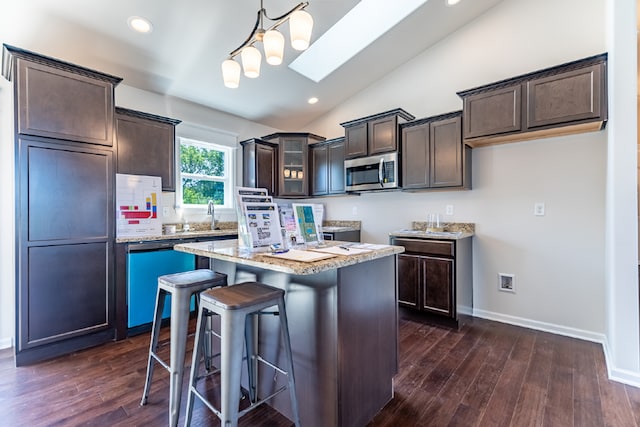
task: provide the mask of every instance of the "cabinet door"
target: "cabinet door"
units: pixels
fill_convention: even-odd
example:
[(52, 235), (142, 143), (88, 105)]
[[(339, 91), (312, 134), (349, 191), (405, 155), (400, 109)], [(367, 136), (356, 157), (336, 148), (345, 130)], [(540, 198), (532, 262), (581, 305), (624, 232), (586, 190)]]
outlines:
[(345, 192), (344, 177), (344, 142), (339, 142), (337, 143), (333, 143), (328, 146), (328, 194), (340, 194)]
[(422, 270), (423, 274), (422, 285), (422, 296), (421, 307), (423, 310), (451, 317), (455, 317), (453, 298), (453, 260), (426, 256), (422, 258)]
[(430, 176), (429, 169), (429, 123), (403, 128), (402, 133), (402, 182), (403, 188), (425, 188), (429, 186), (429, 180)]
[(368, 137), (368, 124), (364, 122), (359, 124), (345, 128), (345, 158), (349, 158), (366, 156), (368, 153), (367, 141)]
[(429, 157), (430, 171), (430, 187), (434, 188), (439, 187), (451, 187), (462, 186), (463, 182), (463, 150), (461, 122), (461, 117), (455, 117), (453, 118), (432, 122), (430, 126), (430, 153)]
[(279, 196), (308, 196), (308, 180), (307, 176), (308, 146), (307, 138), (303, 137), (284, 137), (280, 139), (279, 146), (281, 170), (280, 175)]
[(257, 144), (256, 147), (256, 161), (255, 166), (256, 188), (267, 188), (267, 189), (271, 195), (277, 195), (276, 177), (277, 165), (277, 155), (275, 147)]
[(321, 145), (318, 145), (311, 148), (311, 168), (312, 172), (311, 185), (311, 195), (315, 196), (328, 194), (329, 179), (328, 168), (328, 147), (325, 143)]
[(118, 152), (117, 159), (117, 172), (124, 174), (158, 176), (162, 177), (162, 191), (175, 191), (175, 126), (143, 118), (133, 117), (122, 114), (116, 114), (116, 120)]
[(17, 234), (20, 261), (17, 277), (17, 301), (16, 364), (21, 365), (52, 357), (113, 339), (114, 329), (113, 245), (115, 212), (113, 192), (113, 155), (110, 149), (100, 150), (85, 144), (75, 145), (58, 144), (50, 140), (21, 138), (19, 142), (19, 173), (16, 196), (19, 222)]
[(413, 308), (419, 308), (419, 302), (420, 300), (419, 293), (421, 278), (421, 257), (416, 255), (398, 254), (398, 305)]
[(519, 131), (522, 129), (521, 120), (521, 101), (522, 86), (518, 84), (471, 95), (464, 98), (464, 138), (473, 138), (500, 134)]
[(397, 150), (397, 117), (395, 116), (382, 118), (369, 122), (368, 151), (369, 155), (373, 155)]
[(84, 142), (109, 146), (113, 146), (113, 83), (32, 62), (19, 58), (17, 64), (17, 105), (18, 133)]
[(603, 64), (597, 64), (592, 66), (559, 74), (530, 80), (527, 84), (527, 129), (543, 126), (559, 124), (568, 122), (600, 118), (603, 110), (602, 102)]

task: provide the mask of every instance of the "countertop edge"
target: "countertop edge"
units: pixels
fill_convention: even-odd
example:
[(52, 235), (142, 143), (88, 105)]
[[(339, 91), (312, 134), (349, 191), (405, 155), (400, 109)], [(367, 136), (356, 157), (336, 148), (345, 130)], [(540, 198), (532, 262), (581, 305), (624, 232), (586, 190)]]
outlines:
[[(308, 275), (322, 272), (327, 270), (336, 269), (402, 253), (405, 249), (401, 246), (386, 245), (381, 249), (376, 249), (369, 252), (350, 256), (338, 255), (328, 259), (311, 262), (305, 262), (268, 257), (258, 252), (251, 252), (239, 254), (237, 250), (237, 240), (228, 240), (223, 242), (206, 242), (178, 244), (174, 246), (175, 250), (216, 259), (279, 272), (298, 275)], [(208, 248), (203, 245), (212, 243), (219, 246)], [(232, 253), (223, 253), (222, 250), (234, 252)], [(235, 242), (235, 248), (228, 243)]]

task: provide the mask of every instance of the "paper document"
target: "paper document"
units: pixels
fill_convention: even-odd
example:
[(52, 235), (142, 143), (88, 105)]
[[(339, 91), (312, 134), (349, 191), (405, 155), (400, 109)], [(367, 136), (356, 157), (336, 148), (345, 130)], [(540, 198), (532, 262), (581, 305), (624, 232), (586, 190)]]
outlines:
[(362, 254), (363, 253), (371, 252), (371, 249), (366, 249), (358, 248), (351, 246), (332, 246), (324, 248), (313, 248), (309, 250), (318, 252), (335, 254), (338, 255), (342, 255), (346, 256)]
[(285, 259), (304, 262), (311, 262), (335, 257), (335, 254), (327, 254), (309, 251), (299, 250), (293, 249), (283, 253), (264, 253), (263, 255), (272, 257), (276, 258)]

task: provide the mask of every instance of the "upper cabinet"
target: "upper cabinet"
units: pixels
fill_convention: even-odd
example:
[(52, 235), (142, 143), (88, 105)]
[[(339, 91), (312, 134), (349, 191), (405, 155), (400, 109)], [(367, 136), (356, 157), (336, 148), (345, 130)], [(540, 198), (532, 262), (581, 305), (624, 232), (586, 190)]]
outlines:
[(340, 137), (311, 145), (310, 148), (311, 152), (310, 157), (312, 175), (311, 180), (311, 196), (317, 196), (339, 194), (345, 193), (344, 178), (344, 137)]
[(118, 107), (116, 111), (117, 152), (117, 172), (124, 174), (158, 176), (162, 177), (162, 191), (175, 191), (175, 126), (182, 121)]
[(463, 100), (464, 141), (474, 147), (506, 142), (566, 134), (600, 130), (607, 124), (607, 53), (591, 57), (457, 93)]
[(398, 151), (398, 125), (416, 118), (404, 110), (399, 108), (385, 112), (342, 123), (341, 124), (345, 129), (345, 158), (352, 158), (361, 157), (395, 151)]
[(109, 146), (113, 146), (114, 88), (123, 79), (7, 45), (3, 45), (3, 75), (9, 80), (15, 80), (17, 132), (22, 134)]
[(279, 145), (256, 138), (240, 142), (243, 149), (243, 186), (255, 188), (266, 188), (271, 196), (278, 196), (277, 188), (278, 166), (278, 146)]
[(278, 144), (278, 197), (307, 197), (309, 194), (309, 187), (308, 148), (309, 144), (324, 141), (326, 138), (309, 133), (277, 133), (261, 137), (262, 140)]
[(462, 121), (461, 112), (455, 112), (409, 122), (401, 125), (402, 147), (402, 177), (403, 189), (409, 190), (437, 188), (450, 188), (471, 189), (471, 149), (462, 142)]

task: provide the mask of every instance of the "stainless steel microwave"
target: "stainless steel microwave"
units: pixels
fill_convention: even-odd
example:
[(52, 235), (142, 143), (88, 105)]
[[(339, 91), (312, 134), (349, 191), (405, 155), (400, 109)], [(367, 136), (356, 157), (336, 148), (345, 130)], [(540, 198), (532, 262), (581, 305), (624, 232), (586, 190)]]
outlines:
[(349, 159), (344, 161), (345, 179), (345, 187), (346, 191), (354, 191), (375, 190), (399, 188), (398, 171), (399, 167), (398, 162), (398, 153), (394, 152), (385, 154), (353, 159)]

